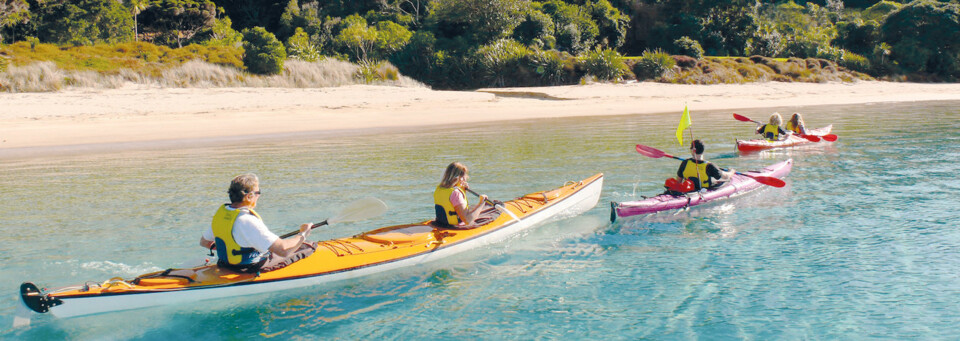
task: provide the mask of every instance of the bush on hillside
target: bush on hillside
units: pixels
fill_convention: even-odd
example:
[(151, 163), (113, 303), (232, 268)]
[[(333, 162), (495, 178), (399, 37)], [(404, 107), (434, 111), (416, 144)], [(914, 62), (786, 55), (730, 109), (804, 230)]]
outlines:
[(649, 79), (655, 79), (664, 76), (664, 74), (676, 65), (676, 61), (667, 53), (659, 49), (652, 51), (647, 50), (643, 52), (636, 64), (634, 64), (633, 71), (638, 80)]
[(696, 59), (701, 59), (703, 55), (704, 51), (699, 42), (690, 38), (686, 36), (684, 36), (673, 42), (676, 48), (677, 54), (682, 55), (688, 56), (692, 57)]
[(610, 49), (600, 49), (598, 48), (588, 52), (580, 58), (580, 63), (586, 74), (594, 76), (597, 80), (604, 81), (613, 81), (620, 80), (630, 71), (625, 63), (622, 56), (614, 50)]
[(245, 52), (243, 59), (244, 64), (249, 72), (260, 74), (278, 74), (283, 71), (283, 64), (286, 57), (286, 53), (283, 44), (271, 33), (260, 27), (243, 30), (243, 45)]

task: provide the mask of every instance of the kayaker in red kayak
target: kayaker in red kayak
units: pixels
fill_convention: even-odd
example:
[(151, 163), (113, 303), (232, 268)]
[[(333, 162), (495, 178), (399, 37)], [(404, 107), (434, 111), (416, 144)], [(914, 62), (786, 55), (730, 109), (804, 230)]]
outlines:
[(235, 177), (231, 182), (228, 191), (231, 203), (220, 206), (213, 218), (210, 228), (204, 230), (199, 244), (206, 248), (216, 247), (219, 266), (246, 273), (265, 272), (276, 270), (312, 254), (317, 244), (305, 241), (312, 225), (308, 223), (300, 226), (300, 233), (294, 238), (282, 239), (267, 228), (262, 219), (254, 210), (261, 193), (258, 178), (255, 174), (246, 174)]
[(721, 185), (728, 180), (736, 171), (732, 169), (728, 171), (722, 170), (712, 163), (704, 160), (703, 156), (704, 146), (700, 140), (694, 140), (691, 144), (690, 149), (692, 157), (682, 161), (677, 171), (677, 178), (668, 179), (665, 186), (670, 194), (680, 194), (699, 190), (702, 188), (710, 189)]
[(768, 140), (772, 141), (776, 141), (781, 139), (781, 137), (786, 135), (786, 131), (781, 127), (782, 121), (781, 115), (777, 112), (776, 112), (770, 116), (769, 123), (758, 127), (756, 133), (761, 135)]
[(808, 135), (804, 122), (800, 114), (795, 112), (787, 123), (786, 126), (786, 130), (795, 134), (804, 135)]
[(469, 179), (468, 170), (466, 166), (458, 162), (452, 162), (446, 169), (441, 182), (437, 187), (434, 194), (435, 209), (436, 215), (436, 223), (442, 225), (451, 227), (469, 225), (473, 223), (477, 218), (482, 210), (487, 199), (487, 195), (479, 195), (479, 203), (470, 208), (465, 192), (470, 189), (466, 181)]

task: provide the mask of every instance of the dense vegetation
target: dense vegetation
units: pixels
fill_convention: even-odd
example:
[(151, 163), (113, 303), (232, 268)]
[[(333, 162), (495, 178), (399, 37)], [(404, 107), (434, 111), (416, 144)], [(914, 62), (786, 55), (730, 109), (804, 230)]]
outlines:
[(248, 73), (270, 75), (290, 72), (284, 61), (315, 63), (325, 60), (347, 61), (357, 65), (357, 76), (367, 80), (397, 76), (395, 71), (436, 88), (461, 88), (571, 84), (588, 80), (650, 79), (682, 83), (724, 83), (763, 80), (798, 81), (825, 81), (875, 77), (898, 80), (955, 81), (960, 75), (960, 7), (957, 0), (878, 1), (874, 0), (763, 1), (741, 0), (170, 0), (0, 0), (0, 71), (21, 68), (38, 61), (51, 61), (60, 69), (159, 76), (165, 68), (179, 67), (193, 59)]

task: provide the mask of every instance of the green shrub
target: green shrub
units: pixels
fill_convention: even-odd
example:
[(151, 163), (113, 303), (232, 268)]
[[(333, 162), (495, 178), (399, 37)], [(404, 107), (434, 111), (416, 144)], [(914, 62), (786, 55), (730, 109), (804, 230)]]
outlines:
[(539, 76), (540, 84), (545, 85), (558, 85), (563, 83), (565, 74), (565, 65), (563, 53), (555, 50), (541, 51), (543, 50), (534, 50), (528, 57), (529, 64), (534, 68), (534, 72)]
[(282, 43), (276, 38), (274, 34), (267, 31), (261, 27), (243, 30), (243, 45), (245, 52), (243, 59), (244, 64), (249, 72), (260, 74), (278, 74), (283, 71), (283, 64), (286, 57), (286, 53)]
[(704, 51), (700, 43), (686, 36), (683, 36), (673, 42), (676, 48), (677, 54), (688, 56), (698, 59), (702, 58)]
[(843, 56), (839, 62), (840, 65), (848, 69), (861, 72), (868, 72), (871, 68), (871, 64), (869, 60), (865, 57), (861, 55), (847, 51), (843, 55)]
[(287, 40), (286, 47), (286, 51), (289, 58), (312, 62), (316, 61), (322, 58), (319, 47), (312, 44), (308, 35), (302, 28), (297, 27), (294, 34)]
[(507, 77), (509, 77), (515, 82), (521, 76), (517, 73), (524, 71), (524, 63), (526, 56), (530, 54), (529, 49), (515, 40), (509, 39), (500, 39), (477, 49), (472, 57), (473, 62), (485, 79), (490, 80), (493, 86), (503, 86), (507, 85)]
[(369, 84), (387, 81), (395, 81), (399, 80), (399, 72), (397, 68), (388, 62), (383, 62), (361, 61), (355, 77), (360, 81)]
[(580, 63), (587, 74), (595, 76), (600, 81), (620, 80), (629, 70), (620, 54), (614, 50), (610, 49), (602, 49), (598, 48), (588, 52), (580, 58)]
[(648, 50), (644, 52), (634, 66), (633, 71), (638, 80), (649, 79), (653, 79), (661, 77), (669, 70), (675, 66), (676, 61), (668, 54), (659, 49), (652, 52)]

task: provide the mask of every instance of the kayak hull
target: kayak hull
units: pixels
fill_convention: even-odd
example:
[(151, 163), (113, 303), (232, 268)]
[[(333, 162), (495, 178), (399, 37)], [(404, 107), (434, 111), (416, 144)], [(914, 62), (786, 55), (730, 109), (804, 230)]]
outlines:
[(98, 285), (69, 287), (46, 291), (37, 289), (29, 282), (21, 286), (21, 303), (37, 313), (48, 311), (56, 317), (70, 317), (165, 305), (180, 304), (190, 305), (202, 300), (268, 293), (346, 280), (405, 267), (415, 266), (486, 245), (492, 244), (545, 221), (578, 215), (596, 206), (602, 189), (603, 175), (598, 174), (581, 181), (567, 183), (563, 186), (549, 191), (531, 193), (504, 203), (495, 209), (500, 213), (483, 225), (465, 229), (438, 228), (429, 221), (381, 228), (350, 237), (319, 242), (314, 254), (281, 269), (258, 275), (237, 273), (211, 265), (185, 269), (170, 269), (161, 273), (144, 274), (132, 280), (114, 279)]
[[(614, 221), (618, 218), (649, 214), (663, 211), (680, 209), (699, 205), (709, 202), (721, 200), (741, 195), (765, 186), (752, 178), (735, 173), (727, 183), (717, 189), (703, 192), (694, 192), (679, 196), (663, 194), (641, 200), (624, 202), (611, 202), (611, 220)], [(792, 169), (793, 160), (789, 159), (763, 168), (756, 171), (748, 171), (743, 173), (748, 175), (784, 178)]]
[[(794, 134), (790, 134), (783, 140), (775, 141), (771, 141), (764, 139), (738, 140), (736, 142), (736, 147), (739, 152), (755, 152), (769, 149), (780, 148), (785, 148), (808, 144), (815, 143), (807, 139)], [(820, 137), (829, 134), (832, 130), (832, 125), (828, 125), (828, 126), (816, 129), (809, 130), (808, 135)]]

